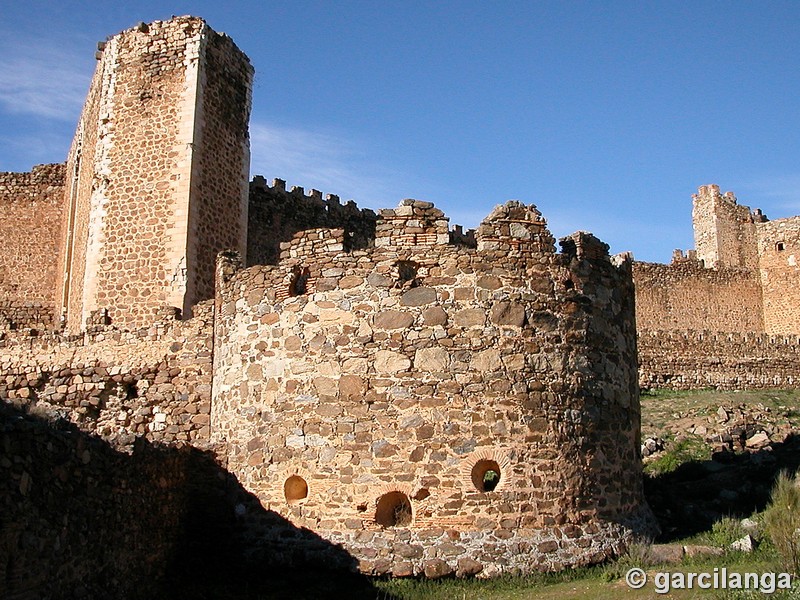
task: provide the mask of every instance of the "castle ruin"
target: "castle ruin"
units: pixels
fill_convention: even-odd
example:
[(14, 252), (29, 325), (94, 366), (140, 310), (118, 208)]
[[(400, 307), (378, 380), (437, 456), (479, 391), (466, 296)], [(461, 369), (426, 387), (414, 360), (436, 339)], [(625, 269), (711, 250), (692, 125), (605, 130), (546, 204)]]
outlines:
[(670, 265), (634, 262), (634, 277), (636, 284), (636, 316), (639, 338), (640, 382), (643, 387), (670, 387), (684, 389), (711, 387), (727, 389), (797, 387), (800, 383), (800, 316), (797, 291), (800, 287), (800, 267), (796, 264), (800, 251), (800, 216), (771, 221), (761, 212), (739, 204), (732, 192), (721, 193), (718, 185), (701, 186), (693, 198), (692, 217), (696, 248), (687, 252), (676, 251)]
[[(363, 210), (351, 202), (256, 177), (248, 186), (250, 93), (253, 68), (231, 39), (194, 17), (181, 17), (125, 30), (99, 46), (97, 68), (66, 164), (39, 166), (30, 173), (0, 173), (1, 225), (7, 244), (0, 260), (0, 395), (5, 407), (69, 425), (116, 450), (140, 456), (142, 443), (209, 451), (242, 493), (228, 507), (250, 556), (280, 564), (313, 559), (331, 562), (344, 548), (349, 567), (371, 574), (418, 575), (523, 573), (598, 562), (622, 551), (633, 535), (653, 528), (641, 485), (636, 337), (631, 259), (608, 256), (608, 246), (583, 231), (561, 240), (561, 253), (537, 209), (513, 200), (496, 207), (473, 233), (449, 227), (449, 219), (429, 202), (404, 200), (395, 209)], [(44, 468), (55, 455), (32, 460), (27, 422), (20, 418), (3, 420), (3, 450), (18, 459), (1, 462), (0, 564), (6, 580), (21, 590), (45, 590), (18, 565), (53, 566), (64, 580), (93, 581), (79, 559), (86, 550), (67, 525), (41, 507), (57, 488), (81, 498), (76, 514), (98, 509), (101, 496), (81, 491), (74, 481), (102, 481), (104, 464), (82, 442), (69, 451), (70, 471)], [(175, 459), (156, 483), (121, 479), (114, 489), (122, 504), (162, 489), (161, 510), (179, 524), (189, 475)], [(121, 591), (138, 558), (121, 552), (115, 559)], [(153, 538), (149, 553), (165, 557), (173, 549), (166, 535)]]

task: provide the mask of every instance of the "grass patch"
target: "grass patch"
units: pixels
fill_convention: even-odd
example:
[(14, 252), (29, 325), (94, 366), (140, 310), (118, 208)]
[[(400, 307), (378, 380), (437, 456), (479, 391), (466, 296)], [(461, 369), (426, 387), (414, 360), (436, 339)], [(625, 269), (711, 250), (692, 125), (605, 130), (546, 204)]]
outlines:
[(672, 443), (668, 450), (661, 453), (654, 459), (645, 463), (644, 468), (645, 473), (652, 476), (656, 476), (675, 471), (682, 465), (688, 462), (709, 460), (711, 456), (711, 447), (704, 441), (702, 437), (694, 435), (689, 435), (677, 441)]

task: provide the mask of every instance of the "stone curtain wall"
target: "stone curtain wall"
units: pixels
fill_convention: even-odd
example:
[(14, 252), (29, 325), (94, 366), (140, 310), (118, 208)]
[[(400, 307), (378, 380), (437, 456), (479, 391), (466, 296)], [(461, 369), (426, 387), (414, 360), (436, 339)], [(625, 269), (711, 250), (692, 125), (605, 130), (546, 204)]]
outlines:
[(139, 598), (164, 597), (165, 578), (181, 538), (187, 500), (185, 492), (186, 455), (141, 443), (131, 455), (117, 452), (98, 438), (87, 436), (65, 422), (53, 425), (18, 413), (0, 402), (0, 440), (3, 450), (0, 462), (0, 596), (17, 600), (35, 600), (41, 598)]
[(711, 388), (729, 390), (772, 388), (782, 389), (800, 387), (800, 338), (795, 335), (788, 335), (719, 333), (704, 331), (654, 331), (640, 330), (638, 338), (640, 369), (640, 384), (642, 388), (691, 389)]
[(70, 211), (65, 230), (68, 252), (62, 261), (68, 265), (68, 331), (79, 332), (98, 310), (104, 310), (113, 324), (131, 328), (148, 325), (165, 304), (187, 311), (200, 295), (212, 296), (209, 283), (213, 277), (214, 255), (226, 247), (244, 248), (246, 166), (249, 159), (247, 131), (251, 69), (248, 60), (227, 37), (214, 33), (200, 18), (180, 17), (127, 30), (105, 43), (70, 155), (68, 171), (77, 173), (75, 185), (70, 187)]
[(667, 265), (663, 264), (634, 262), (633, 273), (636, 289), (636, 321), (638, 330), (685, 330), (754, 333), (764, 332), (761, 286), (758, 273), (752, 270), (727, 268), (709, 269), (702, 266), (698, 261), (683, 260)]
[(0, 254), (0, 331), (12, 329), (31, 328), (41, 329), (52, 327), (56, 304), (54, 281), (56, 277), (63, 208), (65, 165), (61, 164), (37, 165), (29, 173), (0, 173), (0, 237), (3, 241), (3, 250)]
[(31, 338), (16, 336), (0, 341), (0, 400), (36, 415), (64, 419), (76, 424), (85, 432), (101, 437), (116, 447), (129, 447), (137, 436), (156, 442), (184, 442), (201, 443), (208, 440), (212, 377), (212, 303), (196, 306), (198, 316), (188, 321), (165, 320), (146, 329), (134, 332), (122, 332), (109, 328), (101, 328), (87, 334), (70, 338), (54, 334)]
[(275, 179), (270, 187), (262, 176), (256, 176), (250, 184), (249, 201), (247, 265), (261, 265), (274, 264), (278, 261), (281, 243), (290, 242), (296, 233), (310, 229), (323, 227), (344, 229), (347, 248), (364, 249), (374, 240), (376, 216), (372, 210), (358, 208), (352, 200), (342, 205), (338, 196), (328, 194), (324, 200), (321, 192), (312, 189), (307, 195), (302, 187), (294, 187), (288, 192), (284, 180)]
[(763, 296), (765, 329), (768, 333), (781, 334), (800, 334), (800, 264), (800, 217), (792, 217), (758, 224), (759, 248), (759, 264)]
[[(223, 256), (219, 263), (211, 439), (226, 445), (228, 469), (269, 509), (343, 547), (359, 560), (362, 572), (396, 575), (528, 571), (595, 562), (622, 549), (628, 530), (622, 523), (645, 522), (638, 453), (639, 410), (630, 265), (612, 266), (605, 245), (584, 234), (566, 242), (572, 253), (555, 255), (552, 238), (535, 209), (513, 202), (495, 210), (479, 229), (478, 250), (448, 245), (446, 218), (429, 203), (405, 201), (397, 209), (382, 212), (377, 228), (386, 240), (373, 248), (343, 253), (344, 230), (311, 230), (282, 245), (279, 265), (243, 268), (237, 256)], [(251, 541), (267, 553), (290, 542), (267, 529)], [(302, 542), (292, 541), (292, 553), (303, 554)]]

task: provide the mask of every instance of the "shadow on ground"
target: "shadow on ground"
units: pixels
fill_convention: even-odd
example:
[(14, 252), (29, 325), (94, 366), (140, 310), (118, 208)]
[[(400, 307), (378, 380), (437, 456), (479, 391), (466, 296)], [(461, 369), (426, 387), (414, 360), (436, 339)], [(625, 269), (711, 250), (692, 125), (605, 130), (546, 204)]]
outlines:
[[(28, 415), (0, 400), (0, 600), (122, 598), (208, 599), (315, 598), (388, 598), (376, 590), (369, 579), (355, 573), (356, 560), (345, 551), (305, 529), (299, 529), (277, 514), (265, 508), (214, 460), (213, 454), (188, 446), (180, 448), (154, 445), (140, 439), (130, 452), (122, 452), (65, 421), (52, 422)], [(259, 554), (252, 554), (241, 541), (255, 538), (269, 532)]]
[(793, 474), (800, 466), (800, 438), (792, 434), (782, 443), (776, 443), (757, 452), (719, 452), (714, 454), (711, 460), (686, 462), (673, 472), (655, 476), (645, 476), (644, 489), (649, 504), (659, 522), (662, 532), (658, 542), (667, 542), (709, 530), (714, 522), (725, 516), (743, 518), (763, 509), (768, 505), (771, 490), (778, 473), (785, 470)]

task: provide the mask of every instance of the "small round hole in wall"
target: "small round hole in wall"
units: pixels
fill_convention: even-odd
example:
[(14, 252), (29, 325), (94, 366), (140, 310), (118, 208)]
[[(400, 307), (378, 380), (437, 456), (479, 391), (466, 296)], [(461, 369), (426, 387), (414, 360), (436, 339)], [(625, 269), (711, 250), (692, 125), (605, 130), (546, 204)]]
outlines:
[(398, 491), (394, 491), (385, 494), (378, 499), (375, 517), (376, 523), (384, 527), (390, 527), (405, 526), (410, 524), (412, 519), (412, 510), (410, 501), (407, 495)]
[(307, 498), (308, 494), (308, 486), (306, 481), (301, 477), (297, 475), (293, 475), (284, 482), (284, 494), (287, 502), (291, 504), (296, 503), (303, 499)]
[(471, 476), (474, 486), (480, 491), (485, 492), (489, 492), (494, 490), (500, 482), (501, 472), (499, 464), (496, 461), (487, 459), (481, 459), (475, 463), (472, 469)]

